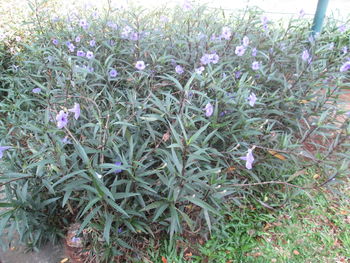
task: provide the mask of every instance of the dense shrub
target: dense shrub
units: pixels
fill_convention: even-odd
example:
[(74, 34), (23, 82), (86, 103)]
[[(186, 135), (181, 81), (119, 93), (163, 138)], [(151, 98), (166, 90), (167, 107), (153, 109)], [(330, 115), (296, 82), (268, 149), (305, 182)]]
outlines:
[(347, 73), (339, 70), (348, 58), (343, 49), (350, 39), (333, 24), (324, 35), (310, 36), (308, 20), (292, 19), (286, 29), (270, 21), (257, 10), (247, 10), (237, 15), (223, 13), (203, 7), (186, 6), (168, 10), (147, 11), (136, 8), (132, 11), (110, 8), (104, 13), (91, 12), (55, 18), (39, 11), (40, 23), (36, 22), (30, 38), (15, 42), (16, 51), (0, 77), (2, 83), (1, 113), (1, 146), (5, 146), (1, 163), (6, 201), (1, 205), (9, 208), (2, 214), (1, 229), (7, 226), (10, 234), (16, 230), (20, 234), (21, 240), (34, 247), (63, 235), (63, 228), (74, 222), (81, 222), (80, 231), (88, 241), (93, 253), (102, 261), (120, 253), (120, 248), (130, 248), (141, 233), (153, 235), (162, 231), (168, 232), (170, 237), (186, 228), (192, 230), (205, 224), (210, 231), (220, 219), (220, 211), (228, 200), (239, 204), (248, 197), (256, 199), (266, 206), (274, 206), (274, 202), (300, 190), (283, 184), (292, 183), (299, 171), (312, 166), (319, 170), (325, 183), (342, 178), (348, 166), (349, 154), (346, 138), (349, 134), (349, 122), (338, 119), (344, 112), (339, 107), (340, 88), (348, 86), (344, 81)]

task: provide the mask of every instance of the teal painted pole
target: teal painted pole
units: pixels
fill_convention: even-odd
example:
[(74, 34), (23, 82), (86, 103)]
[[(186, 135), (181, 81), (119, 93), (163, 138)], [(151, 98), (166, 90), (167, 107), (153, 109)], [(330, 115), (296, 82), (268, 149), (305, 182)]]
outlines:
[(317, 8), (316, 11), (313, 22), (312, 29), (312, 33), (313, 35), (320, 32), (322, 28), (322, 26), (325, 16), (329, 0), (318, 0)]

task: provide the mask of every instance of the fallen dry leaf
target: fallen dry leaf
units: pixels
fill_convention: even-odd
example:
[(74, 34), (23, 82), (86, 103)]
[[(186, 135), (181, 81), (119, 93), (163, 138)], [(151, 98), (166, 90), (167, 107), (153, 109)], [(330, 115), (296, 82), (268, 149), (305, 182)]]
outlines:
[(188, 252), (190, 253), (187, 253), (184, 255), (185, 259), (189, 260), (193, 255), (192, 252)]
[(264, 227), (263, 230), (266, 231), (273, 226), (271, 224), (267, 222)]
[(300, 253), (296, 250), (294, 250), (293, 253), (295, 255), (299, 255)]
[(284, 155), (280, 154), (277, 152), (272, 150), (268, 150), (269, 153), (275, 157), (281, 160), (286, 160), (286, 157)]
[(263, 253), (261, 252), (257, 252), (251, 255), (254, 257), (259, 257), (263, 255)]
[(164, 142), (168, 141), (170, 137), (170, 133), (168, 132), (167, 132), (163, 135), (162, 139)]
[(60, 263), (64, 263), (68, 261), (70, 259), (67, 258), (65, 258), (61, 260)]
[(321, 176), (319, 174), (315, 174), (313, 177), (313, 179), (317, 179)]
[(162, 261), (163, 263), (167, 263), (167, 259), (163, 256), (162, 257)]

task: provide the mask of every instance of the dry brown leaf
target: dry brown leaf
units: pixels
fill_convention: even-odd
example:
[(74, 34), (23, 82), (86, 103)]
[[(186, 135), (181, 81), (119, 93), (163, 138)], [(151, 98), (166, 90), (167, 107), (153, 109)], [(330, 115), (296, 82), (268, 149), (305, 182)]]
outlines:
[(60, 263), (63, 263), (68, 262), (69, 259), (67, 258), (65, 258), (61, 260)]
[(170, 133), (168, 132), (167, 132), (163, 135), (162, 139), (164, 142), (168, 141), (170, 137)]
[(295, 250), (293, 250), (293, 254), (295, 255), (299, 255), (300, 254), (299, 251)]
[(167, 259), (163, 256), (162, 255), (162, 259), (161, 259), (163, 263), (167, 263)]
[(192, 252), (188, 252), (190, 253), (187, 253), (184, 255), (185, 259), (189, 260), (193, 255)]
[(263, 229), (265, 231), (266, 231), (273, 226), (269, 223), (266, 223)]
[(254, 257), (259, 257), (263, 255), (263, 253), (261, 252), (257, 252), (251, 255)]
[(313, 177), (313, 179), (317, 179), (321, 176), (319, 174), (315, 174)]
[(286, 160), (287, 158), (283, 155), (277, 152), (272, 150), (268, 150), (269, 153), (275, 157), (281, 160)]
[(227, 172), (231, 172), (237, 169), (235, 168), (237, 167), (231, 166), (227, 168)]

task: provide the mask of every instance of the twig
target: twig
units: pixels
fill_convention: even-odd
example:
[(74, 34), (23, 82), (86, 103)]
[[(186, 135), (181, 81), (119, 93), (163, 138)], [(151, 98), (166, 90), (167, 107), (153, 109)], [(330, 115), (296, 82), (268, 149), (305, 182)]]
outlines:
[(252, 186), (264, 185), (271, 184), (280, 184), (289, 186), (300, 189), (304, 190), (309, 189), (314, 189), (319, 188), (318, 186), (314, 187), (303, 187), (292, 184), (286, 182), (278, 181), (266, 181), (268, 182), (255, 183), (237, 184), (230, 184), (226, 186), (235, 186), (239, 187)]
[(34, 178), (34, 176), (27, 176), (25, 177), (21, 177), (12, 179), (4, 183), (0, 183), (0, 187), (1, 187), (12, 182), (23, 179)]

